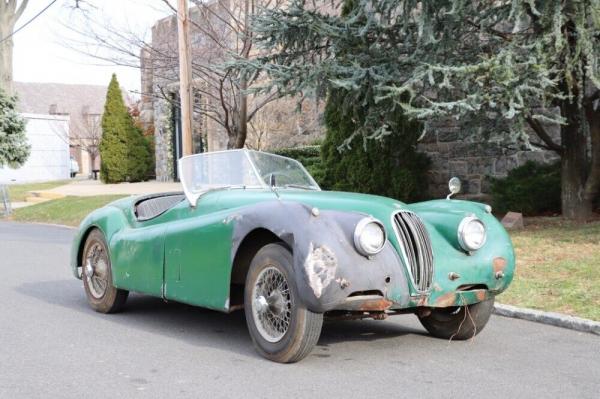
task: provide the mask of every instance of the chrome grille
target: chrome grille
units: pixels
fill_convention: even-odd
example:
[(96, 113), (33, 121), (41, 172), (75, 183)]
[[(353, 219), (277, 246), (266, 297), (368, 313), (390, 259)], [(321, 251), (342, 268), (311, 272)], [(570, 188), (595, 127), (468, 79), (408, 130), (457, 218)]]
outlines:
[(402, 211), (395, 214), (393, 218), (398, 241), (402, 248), (404, 257), (410, 272), (413, 283), (416, 289), (420, 291), (427, 291), (431, 288), (433, 273), (433, 256), (430, 239), (424, 224), (418, 216), (411, 212)]

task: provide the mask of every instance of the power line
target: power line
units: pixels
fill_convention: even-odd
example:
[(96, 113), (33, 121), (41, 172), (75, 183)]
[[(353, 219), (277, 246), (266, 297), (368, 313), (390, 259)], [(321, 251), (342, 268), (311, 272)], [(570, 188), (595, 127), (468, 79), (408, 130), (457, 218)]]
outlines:
[(57, 2), (57, 0), (53, 0), (43, 9), (30, 19), (18, 28), (14, 30), (11, 34), (1, 40), (0, 39), (0, 43), (2, 43), (7, 40), (14, 36), (15, 34), (24, 28), (29, 24), (32, 22), (42, 14), (55, 3)]

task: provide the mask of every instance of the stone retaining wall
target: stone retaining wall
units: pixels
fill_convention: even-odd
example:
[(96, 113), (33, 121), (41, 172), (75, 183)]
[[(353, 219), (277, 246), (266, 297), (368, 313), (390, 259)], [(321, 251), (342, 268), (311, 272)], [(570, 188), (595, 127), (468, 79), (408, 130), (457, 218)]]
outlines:
[[(430, 194), (434, 197), (442, 197), (448, 193), (447, 183), (450, 177), (457, 176), (463, 181), (463, 187), (462, 192), (466, 198), (485, 201), (489, 200), (490, 188), (490, 177), (498, 178), (505, 177), (510, 170), (525, 163), (529, 160), (542, 163), (554, 162), (559, 159), (555, 152), (543, 150), (527, 150), (514, 145), (488, 143), (475, 141), (463, 132), (465, 130), (448, 123), (437, 125), (428, 129), (428, 132), (418, 145), (418, 150), (428, 155), (432, 162), (431, 169), (429, 173), (430, 183)], [(553, 129), (552, 135), (556, 140), (559, 133), (558, 129)]]

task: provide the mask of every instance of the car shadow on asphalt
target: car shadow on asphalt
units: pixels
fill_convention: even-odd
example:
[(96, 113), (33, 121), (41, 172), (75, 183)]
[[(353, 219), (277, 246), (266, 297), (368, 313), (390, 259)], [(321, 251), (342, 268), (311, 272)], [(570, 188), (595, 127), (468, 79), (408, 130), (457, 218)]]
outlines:
[[(116, 314), (106, 315), (94, 312), (87, 303), (81, 282), (77, 280), (56, 280), (26, 283), (16, 288), (19, 293), (36, 299), (53, 306), (61, 306), (84, 314), (88, 317), (103, 318), (130, 328), (138, 328), (148, 333), (153, 333), (184, 340), (191, 344), (231, 351), (238, 355), (256, 357), (249, 334), (246, 327), (244, 312), (238, 311), (228, 314), (174, 302), (166, 302), (159, 298), (138, 294), (131, 294), (122, 312)], [(397, 338), (407, 335), (426, 335), (426, 332), (402, 324), (368, 320), (345, 321), (325, 320), (318, 346), (324, 348), (341, 342), (358, 341), (372, 341)]]

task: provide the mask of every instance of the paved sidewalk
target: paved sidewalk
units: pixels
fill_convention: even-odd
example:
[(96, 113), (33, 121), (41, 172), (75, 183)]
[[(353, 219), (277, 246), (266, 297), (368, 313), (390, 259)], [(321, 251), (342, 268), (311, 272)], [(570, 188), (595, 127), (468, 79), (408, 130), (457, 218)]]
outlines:
[(20, 202), (11, 202), (11, 207), (13, 210), (29, 206), (35, 204), (30, 202), (18, 201)]
[(87, 196), (110, 195), (139, 195), (163, 192), (182, 191), (181, 183), (168, 183), (153, 181), (147, 182), (133, 183), (105, 184), (98, 180), (80, 180), (66, 185), (57, 187), (49, 190), (43, 190), (46, 192), (65, 195), (66, 196)]

